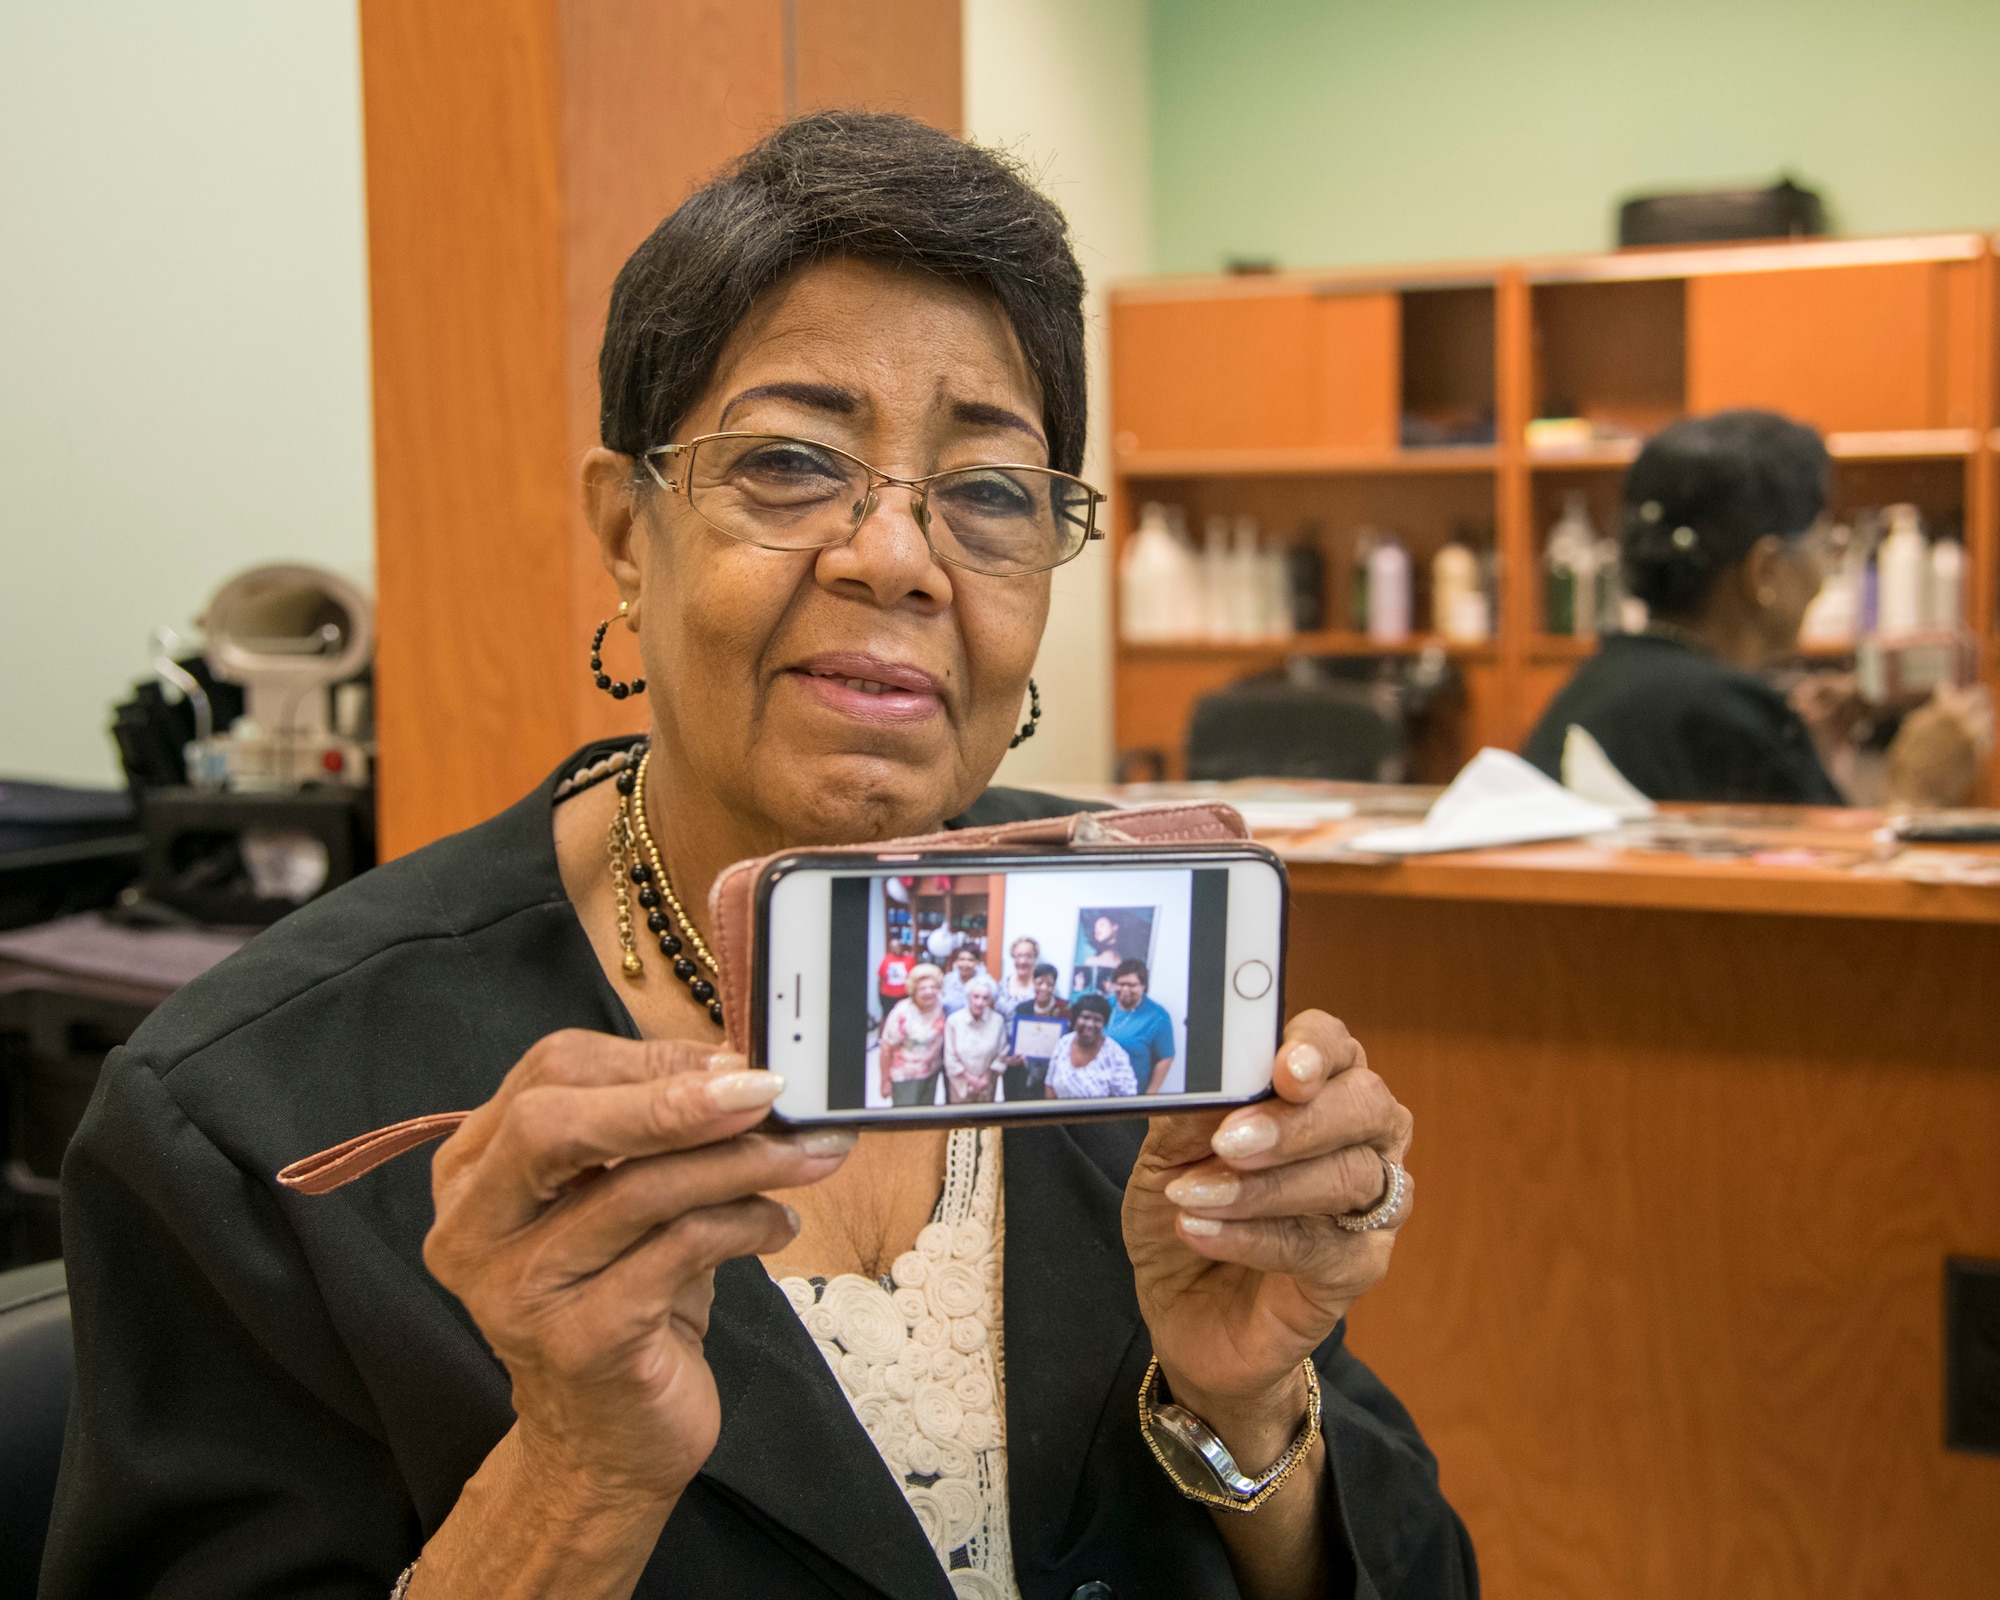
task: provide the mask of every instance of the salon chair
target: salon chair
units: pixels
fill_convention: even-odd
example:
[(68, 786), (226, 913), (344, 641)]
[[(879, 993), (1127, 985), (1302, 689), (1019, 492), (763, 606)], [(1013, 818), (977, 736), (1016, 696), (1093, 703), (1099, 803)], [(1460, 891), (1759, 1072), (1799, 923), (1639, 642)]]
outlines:
[(1293, 657), (1275, 671), (1246, 678), (1197, 701), (1189, 723), (1185, 766), (1189, 779), (1217, 781), (1262, 778), (1398, 783), (1413, 778), (1413, 755), (1432, 716), (1458, 688), (1456, 673), (1443, 651), (1430, 648), (1411, 656)]
[(73, 1366), (69, 1299), (63, 1262), (55, 1260), (0, 1273), (0, 1600), (34, 1600), (62, 1451)]

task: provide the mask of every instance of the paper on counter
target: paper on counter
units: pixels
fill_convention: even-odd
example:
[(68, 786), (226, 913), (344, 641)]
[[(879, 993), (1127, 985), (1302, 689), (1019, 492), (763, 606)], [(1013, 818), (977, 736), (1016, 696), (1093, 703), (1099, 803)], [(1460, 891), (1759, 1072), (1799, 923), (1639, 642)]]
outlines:
[(1253, 832), (1275, 832), (1314, 829), (1328, 822), (1348, 820), (1354, 816), (1356, 809), (1354, 802), (1346, 799), (1324, 799), (1320, 800), (1245, 800), (1232, 802)]
[(1621, 823), (1616, 811), (1572, 793), (1515, 754), (1488, 747), (1479, 752), (1438, 799), (1421, 824), (1372, 830), (1343, 841), (1349, 850), (1400, 855), (1426, 854), (1574, 838), (1615, 830)]
[(1563, 787), (1585, 799), (1614, 811), (1624, 821), (1650, 820), (1658, 808), (1616, 768), (1593, 735), (1580, 725), (1572, 724), (1567, 728), (1561, 764)]

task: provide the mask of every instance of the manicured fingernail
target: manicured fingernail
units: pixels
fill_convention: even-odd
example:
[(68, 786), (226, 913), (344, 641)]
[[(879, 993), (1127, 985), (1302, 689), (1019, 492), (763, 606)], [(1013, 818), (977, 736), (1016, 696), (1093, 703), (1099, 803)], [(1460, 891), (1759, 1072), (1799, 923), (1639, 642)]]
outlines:
[(1298, 1083), (1307, 1084), (1317, 1082), (1324, 1074), (1325, 1063), (1322, 1053), (1315, 1047), (1309, 1044), (1302, 1043), (1292, 1046), (1287, 1055), (1286, 1066), (1289, 1073)]
[(807, 1156), (822, 1157), (846, 1153), (854, 1147), (858, 1139), (856, 1130), (839, 1128), (814, 1131), (800, 1136), (797, 1141), (797, 1148)]
[(711, 1108), (719, 1112), (741, 1111), (768, 1105), (781, 1094), (785, 1086), (783, 1076), (767, 1071), (740, 1071), (722, 1073), (710, 1078), (706, 1086)]
[(1183, 1207), (1216, 1208), (1233, 1204), (1240, 1194), (1241, 1184), (1233, 1175), (1215, 1176), (1190, 1176), (1177, 1179), (1167, 1186), (1165, 1193), (1170, 1202)]
[(1279, 1131), (1275, 1122), (1267, 1116), (1253, 1115), (1240, 1121), (1223, 1127), (1212, 1138), (1212, 1148), (1223, 1157), (1240, 1158), (1260, 1153), (1273, 1147), (1278, 1141)]
[(748, 1057), (737, 1053), (723, 1051), (710, 1055), (704, 1063), (705, 1070), (712, 1073), (739, 1072), (749, 1068)]
[(800, 1216), (793, 1207), (785, 1203), (782, 1208), (791, 1230), (794, 1235), (798, 1234), (801, 1224)]
[(1185, 1233), (1200, 1237), (1213, 1237), (1219, 1235), (1225, 1224), (1217, 1219), (1194, 1216), (1183, 1213), (1179, 1219), (1179, 1225)]

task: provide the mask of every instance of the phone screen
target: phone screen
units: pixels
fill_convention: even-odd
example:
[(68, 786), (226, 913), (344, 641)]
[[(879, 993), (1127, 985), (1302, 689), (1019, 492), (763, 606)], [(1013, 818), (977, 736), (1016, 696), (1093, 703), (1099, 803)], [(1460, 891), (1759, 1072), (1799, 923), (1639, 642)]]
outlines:
[(834, 876), (830, 888), (826, 1103), (829, 1110), (862, 1111), (964, 1104), (1115, 1100), (1217, 1093), (1222, 1088), (1230, 870), (1226, 867), (1074, 867), (939, 874), (888, 871)]

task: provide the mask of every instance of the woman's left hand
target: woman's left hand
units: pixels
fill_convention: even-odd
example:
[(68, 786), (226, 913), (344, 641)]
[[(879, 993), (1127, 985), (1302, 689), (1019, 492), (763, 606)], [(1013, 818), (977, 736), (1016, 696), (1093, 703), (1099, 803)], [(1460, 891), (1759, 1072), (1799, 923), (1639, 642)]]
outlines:
[[(1368, 1210), (1385, 1198), (1386, 1160), (1402, 1163), (1412, 1135), (1412, 1117), (1367, 1064), (1365, 1053), (1340, 1021), (1313, 1010), (1291, 1020), (1275, 1062), (1275, 1098), (1225, 1114), (1156, 1116), (1125, 1192), (1123, 1226), (1141, 1308), (1171, 1394), (1228, 1439), (1234, 1431), (1253, 1452), (1296, 1431), (1305, 1404), (1301, 1362), (1327, 1338), (1355, 1300), (1384, 1277), (1397, 1227), (1356, 1234), (1338, 1227), (1335, 1216)], [(1409, 1214), (1407, 1191), (1396, 1225)]]

